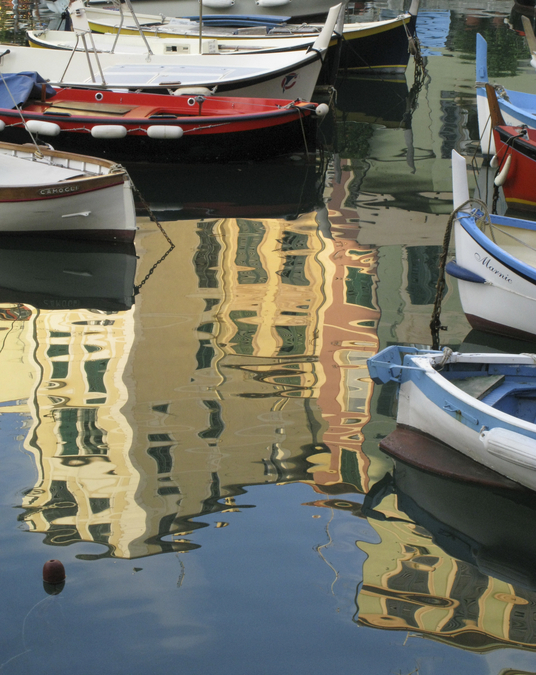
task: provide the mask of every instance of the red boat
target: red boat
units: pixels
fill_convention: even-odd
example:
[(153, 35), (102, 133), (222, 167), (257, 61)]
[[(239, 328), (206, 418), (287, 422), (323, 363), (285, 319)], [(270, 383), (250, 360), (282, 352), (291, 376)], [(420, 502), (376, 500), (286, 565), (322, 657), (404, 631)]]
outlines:
[[(28, 131), (43, 141), (52, 142), (57, 149), (85, 151), (94, 156), (106, 156), (118, 161), (155, 160), (162, 162), (194, 162), (262, 159), (297, 152), (311, 152), (316, 150), (316, 120), (328, 112), (328, 106), (308, 102), (255, 98), (220, 97), (197, 92), (179, 96), (81, 88), (60, 88), (47, 85), (36, 72), (14, 75), (4, 75), (0, 84), (0, 140), (15, 142), (28, 142)], [(13, 106), (13, 100), (19, 104), (19, 110)]]
[(536, 129), (529, 129), (525, 125), (517, 126), (506, 125), (498, 104), (495, 91), (490, 85), (486, 86), (496, 151), (496, 155), (491, 159), (491, 167), (497, 167), (497, 173), (495, 179), (495, 186), (502, 186), (503, 191), (508, 207), (518, 210), (536, 211)]

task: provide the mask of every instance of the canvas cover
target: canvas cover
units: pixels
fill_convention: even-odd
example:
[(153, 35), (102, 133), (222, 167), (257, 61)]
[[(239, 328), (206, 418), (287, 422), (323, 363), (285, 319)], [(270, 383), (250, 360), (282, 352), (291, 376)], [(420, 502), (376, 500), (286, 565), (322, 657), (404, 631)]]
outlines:
[[(41, 84), (47, 81), (36, 72), (27, 71), (18, 73), (4, 74), (0, 75), (0, 108), (9, 109), (13, 109), (17, 106), (21, 106), (25, 104), (29, 98), (41, 99)], [(46, 84), (46, 97), (49, 98), (55, 95), (55, 91), (52, 86)]]

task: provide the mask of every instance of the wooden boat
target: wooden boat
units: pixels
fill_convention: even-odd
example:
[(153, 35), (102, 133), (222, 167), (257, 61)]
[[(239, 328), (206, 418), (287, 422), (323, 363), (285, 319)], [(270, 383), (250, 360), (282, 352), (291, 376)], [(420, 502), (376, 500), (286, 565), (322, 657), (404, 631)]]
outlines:
[[(97, 156), (109, 156), (119, 161), (128, 160), (169, 162), (250, 160), (276, 156), (298, 151), (307, 153), (316, 150), (316, 119), (329, 110), (325, 104), (269, 99), (244, 99), (213, 96), (174, 96), (92, 89), (56, 88), (45, 84), (35, 72), (32, 79), (28, 74), (4, 75), (0, 84), (0, 137), (11, 142), (25, 142), (28, 138), (27, 129), (41, 138), (54, 138), (55, 146), (64, 150), (83, 149)], [(19, 108), (13, 108), (12, 94), (27, 82), (28, 86), (18, 97)], [(38, 83), (32, 88), (34, 80)]]
[[(462, 307), (466, 317), (473, 328), (517, 338), (534, 341), (536, 334), (536, 222), (511, 217), (494, 215), (485, 215), (479, 210), (465, 206), (457, 215), (454, 225), (456, 260), (447, 263), (446, 271), (457, 280)], [(452, 156), (453, 172), (453, 199), (457, 210), (469, 199), (465, 159), (453, 150)]]
[[(201, 11), (204, 16), (216, 14), (232, 16), (237, 15), (284, 15), (301, 20), (305, 18), (316, 18), (325, 17), (330, 8), (330, 0), (202, 0), (201, 10), (199, 0), (134, 0), (135, 11), (179, 17), (198, 15)], [(89, 4), (99, 6), (108, 6), (108, 0), (90, 0)]]
[(0, 303), (23, 304), (45, 310), (87, 309), (106, 312), (125, 311), (134, 305), (137, 258), (134, 243), (104, 241), (93, 241), (46, 237), (38, 234), (30, 237), (25, 235), (0, 236)]
[(131, 183), (125, 170), (114, 162), (81, 155), (56, 151), (46, 147), (29, 144), (20, 146), (8, 143), (0, 143), (0, 162), (2, 178), (0, 184), (0, 235), (7, 234), (36, 233), (66, 237), (106, 239), (133, 242), (136, 230), (136, 220)]
[[(201, 32), (204, 49), (215, 49), (214, 40), (222, 51), (230, 49), (242, 50), (253, 49), (291, 50), (311, 46), (322, 28), (321, 24), (300, 24), (274, 23), (274, 17), (266, 17), (266, 26), (257, 22), (254, 27), (239, 27), (227, 25), (231, 19), (227, 19), (224, 25), (214, 25), (205, 17), (201, 27), (198, 21), (185, 18), (177, 19), (151, 14), (141, 14), (129, 10), (119, 3), (118, 10), (106, 9), (93, 5), (86, 5), (85, 11), (89, 26), (94, 33), (111, 33), (139, 37), (140, 28), (147, 37), (152, 36), (167, 40), (192, 40), (195, 44), (189, 49), (199, 49), (199, 37)], [(404, 72), (408, 63), (419, 6), (419, 0), (413, 0), (408, 12), (392, 19), (344, 24), (336, 28), (336, 34), (332, 37), (328, 54), (329, 59), (339, 49), (339, 32), (342, 36), (340, 55), (340, 69), (362, 72)], [(49, 40), (48, 36), (28, 32), (30, 43), (37, 45)], [(57, 36), (50, 36), (55, 43)]]
[(517, 127), (505, 125), (493, 87), (487, 83), (486, 88), (487, 92), (496, 153), (492, 161), (493, 166), (497, 165), (497, 175), (495, 179), (497, 186), (501, 186), (508, 206), (519, 210), (536, 211), (536, 129), (529, 129), (525, 126)]
[[(488, 82), (487, 59), (487, 42), (481, 35), (477, 33), (476, 62), (476, 86), (478, 121), (481, 148), (484, 155), (494, 155), (496, 150), (493, 138), (487, 94), (485, 86)], [(536, 94), (523, 93), (496, 86), (498, 97), (499, 106), (506, 124), (514, 126), (524, 124), (530, 128), (536, 128)]]
[(369, 374), (375, 383), (397, 382), (399, 386), (398, 397), (397, 424), (436, 439), (501, 475), (532, 490), (536, 489), (536, 356), (529, 354), (474, 353), (460, 354), (446, 348), (442, 351), (422, 350), (413, 347), (391, 346), (368, 359)]
[(364, 500), (363, 506), (366, 513), (369, 502), (374, 507), (386, 494), (396, 494), (398, 507), (417, 525), (424, 528), (432, 535), (433, 541), (449, 555), (477, 567), (481, 573), (530, 590), (536, 590), (536, 573), (532, 562), (536, 553), (536, 541), (527, 535), (536, 525), (536, 497), (535, 493), (505, 478), (432, 438), (399, 426), (380, 442), (380, 448), (394, 458), (394, 471), (384, 479), (375, 484)]
[[(139, 90), (160, 90), (165, 93), (189, 91), (200, 87), (223, 96), (232, 96), (311, 100), (328, 46), (342, 6), (338, 4), (330, 10), (324, 26), (310, 49), (287, 52), (250, 54), (166, 54), (134, 53), (129, 54), (99, 53), (91, 48), (91, 35), (83, 11), (78, 18), (80, 25), (74, 27), (79, 33), (84, 45), (84, 51), (65, 52), (60, 50), (42, 49), (39, 55), (39, 70), (41, 75), (54, 84), (67, 86), (80, 85)], [(15, 45), (0, 45), (0, 69), (5, 72), (35, 71), (36, 53), (34, 48)]]

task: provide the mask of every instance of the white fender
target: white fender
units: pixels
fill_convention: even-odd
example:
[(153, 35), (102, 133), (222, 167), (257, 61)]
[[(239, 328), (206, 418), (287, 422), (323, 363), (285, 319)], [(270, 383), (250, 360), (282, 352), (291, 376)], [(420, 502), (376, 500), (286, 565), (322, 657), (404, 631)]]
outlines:
[(495, 178), (494, 183), (498, 187), (503, 185), (507, 179), (512, 159), (512, 155), (508, 155), (505, 162), (503, 167), (500, 172)]
[(323, 117), (328, 114), (329, 110), (329, 106), (325, 103), (321, 103), (316, 107), (315, 112), (318, 117)]
[(182, 95), (189, 95), (193, 96), (200, 95), (207, 96), (212, 94), (212, 90), (206, 87), (185, 86), (177, 88), (173, 91), (173, 95), (177, 96)]
[(228, 8), (234, 5), (234, 0), (203, 0), (203, 5), (212, 9)]
[(256, 0), (256, 4), (259, 6), (264, 7), (276, 7), (290, 4), (290, 0)]
[(493, 168), (498, 168), (499, 164), (499, 161), (497, 155), (493, 155), (490, 161), (490, 167)]
[(0, 131), (3, 131), (5, 128), (5, 124), (1, 119), (0, 121)]
[(26, 129), (30, 132), (35, 134), (39, 134), (49, 136), (55, 136), (59, 135), (61, 129), (59, 125), (54, 123), (44, 121), (34, 120), (29, 120), (25, 125)]
[(99, 125), (101, 126), (96, 126), (91, 129), (91, 133), (92, 137), (99, 139), (103, 139), (124, 138), (127, 134), (127, 130), (124, 126), (120, 125)]
[(157, 139), (178, 139), (183, 136), (184, 130), (179, 126), (172, 126), (166, 125), (160, 126), (152, 125), (147, 128), (147, 134), (150, 138)]

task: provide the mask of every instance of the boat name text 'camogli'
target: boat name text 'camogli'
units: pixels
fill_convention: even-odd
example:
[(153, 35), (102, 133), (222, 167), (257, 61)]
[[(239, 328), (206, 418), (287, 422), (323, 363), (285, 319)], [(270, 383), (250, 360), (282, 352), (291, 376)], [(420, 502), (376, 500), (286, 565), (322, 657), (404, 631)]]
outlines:
[(71, 192), (75, 192), (79, 190), (79, 186), (67, 186), (59, 188), (47, 188), (39, 190), (39, 194), (44, 195), (63, 194)]

